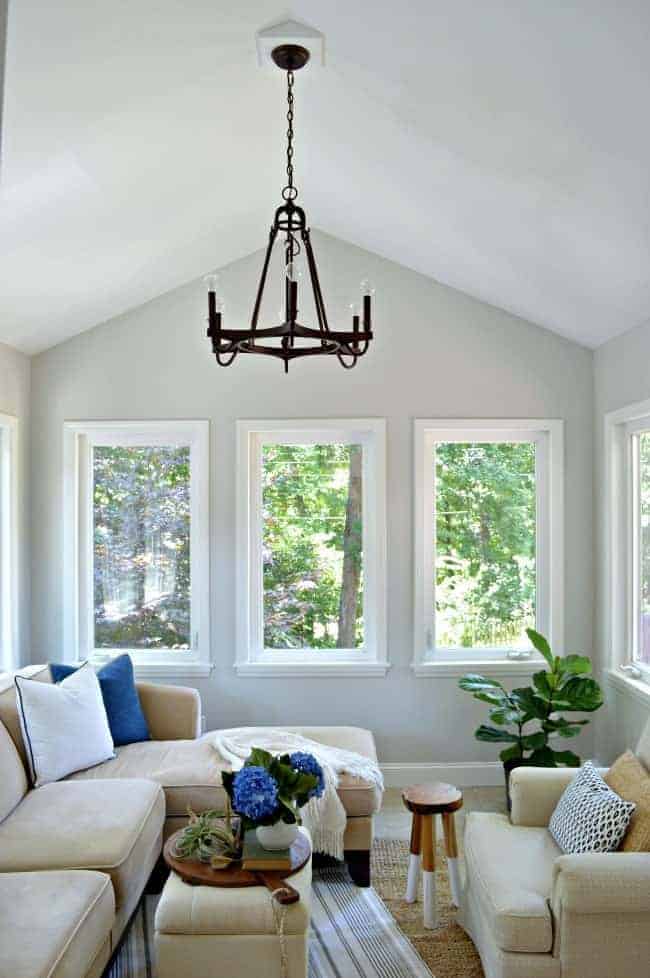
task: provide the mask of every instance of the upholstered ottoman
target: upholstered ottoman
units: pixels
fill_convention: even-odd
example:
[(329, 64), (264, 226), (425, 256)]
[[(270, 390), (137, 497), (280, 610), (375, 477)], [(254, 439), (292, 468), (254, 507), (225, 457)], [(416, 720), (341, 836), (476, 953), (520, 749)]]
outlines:
[[(164, 887), (155, 915), (155, 944), (157, 963), (157, 978), (260, 978), (283, 978), (281, 967), (281, 945), (270, 892), (265, 887), (225, 888), (189, 885), (172, 871)], [(281, 910), (284, 914), (284, 930), (288, 963), (286, 978), (306, 978), (310, 915), (311, 859), (299, 872), (290, 877), (291, 885), (300, 892), (300, 901)]]

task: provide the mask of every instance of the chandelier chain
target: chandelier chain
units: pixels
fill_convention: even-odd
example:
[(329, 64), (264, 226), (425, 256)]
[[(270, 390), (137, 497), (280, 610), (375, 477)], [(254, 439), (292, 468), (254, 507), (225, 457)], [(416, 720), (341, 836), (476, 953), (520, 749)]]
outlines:
[(287, 163), (286, 167), (287, 179), (287, 184), (283, 190), (282, 195), (285, 200), (295, 200), (298, 194), (297, 188), (294, 185), (293, 179), (294, 173), (293, 160), (294, 150), (293, 146), (294, 132), (293, 126), (294, 116), (294, 97), (293, 93), (294, 79), (294, 72), (288, 69), (287, 74), (287, 111), (286, 116), (288, 125), (287, 132), (287, 148), (286, 155)]

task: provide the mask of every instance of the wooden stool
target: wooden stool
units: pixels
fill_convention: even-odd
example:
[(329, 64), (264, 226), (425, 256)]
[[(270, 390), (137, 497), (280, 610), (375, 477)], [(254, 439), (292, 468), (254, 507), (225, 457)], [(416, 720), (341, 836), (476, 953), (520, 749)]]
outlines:
[(452, 785), (444, 783), (436, 783), (428, 785), (414, 785), (402, 791), (402, 798), (406, 808), (413, 814), (410, 844), (410, 852), (406, 896), (406, 902), (415, 902), (417, 898), (421, 856), (423, 875), (424, 905), (424, 928), (436, 928), (435, 860), (436, 842), (435, 815), (440, 814), (442, 818), (452, 900), (455, 905), (459, 906), (460, 892), (458, 865), (458, 853), (454, 817), (454, 812), (462, 807), (463, 799), (461, 791)]

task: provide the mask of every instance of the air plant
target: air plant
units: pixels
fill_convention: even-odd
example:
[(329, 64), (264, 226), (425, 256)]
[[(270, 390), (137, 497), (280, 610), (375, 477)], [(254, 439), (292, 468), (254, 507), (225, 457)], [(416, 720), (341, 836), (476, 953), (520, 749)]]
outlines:
[(179, 835), (173, 847), (173, 855), (180, 860), (197, 860), (209, 864), (216, 869), (224, 868), (241, 857), (241, 844), (238, 830), (233, 828), (232, 812), (229, 799), (227, 799), (225, 813), (213, 809), (197, 814), (189, 807), (187, 811), (189, 822)]

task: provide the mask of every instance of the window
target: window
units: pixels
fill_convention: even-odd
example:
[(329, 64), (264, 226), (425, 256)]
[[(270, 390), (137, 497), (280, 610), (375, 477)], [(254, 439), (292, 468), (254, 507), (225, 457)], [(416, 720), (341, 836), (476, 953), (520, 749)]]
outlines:
[(631, 678), (650, 683), (650, 402), (645, 402), (607, 414), (605, 422), (606, 440), (606, 566), (609, 577), (605, 613), (611, 648), (611, 664), (614, 669), (621, 670)]
[(491, 421), (415, 421), (415, 668), (417, 672), (444, 671), (452, 673), (474, 661), (502, 662), (504, 670), (515, 671), (509, 660), (530, 659), (532, 652), (525, 630), (533, 626), (561, 647), (563, 571), (562, 542), (563, 458), (562, 421)]
[(385, 422), (378, 420), (340, 420), (332, 421), (238, 421), (238, 543), (239, 569), (237, 670), (243, 674), (331, 674), (335, 672), (381, 674), (386, 671), (385, 622)]
[(631, 641), (630, 656), (632, 663), (650, 674), (650, 417), (642, 422), (643, 429), (630, 431), (631, 497), (631, 539), (630, 543), (631, 563), (630, 634)]
[(208, 422), (171, 422), (65, 423), (66, 520), (66, 553), (69, 570), (65, 578), (69, 585), (65, 652), (68, 659), (105, 658), (128, 651), (141, 672), (207, 672), (209, 659), (208, 514)]
[(18, 622), (16, 610), (18, 606), (17, 561), (17, 419), (10, 415), (0, 414), (0, 671), (14, 669), (18, 664)]

